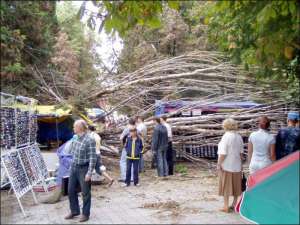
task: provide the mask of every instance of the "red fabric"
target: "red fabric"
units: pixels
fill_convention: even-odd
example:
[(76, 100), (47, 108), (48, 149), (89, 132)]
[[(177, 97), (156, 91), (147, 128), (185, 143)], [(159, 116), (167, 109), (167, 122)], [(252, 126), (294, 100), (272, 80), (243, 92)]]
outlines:
[(300, 152), (300, 151), (297, 151), (287, 156), (282, 159), (277, 161), (271, 165), (256, 172), (250, 176), (249, 177), (247, 181), (247, 188), (251, 188), (258, 184), (267, 178), (271, 176), (282, 169), (286, 167), (292, 163), (297, 160), (299, 160)]

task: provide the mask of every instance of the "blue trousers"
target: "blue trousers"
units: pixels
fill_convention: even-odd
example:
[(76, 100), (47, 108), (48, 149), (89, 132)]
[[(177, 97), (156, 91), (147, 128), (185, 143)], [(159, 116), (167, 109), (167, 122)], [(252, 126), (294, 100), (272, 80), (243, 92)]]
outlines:
[(127, 186), (129, 186), (131, 181), (131, 175), (132, 170), (131, 170), (133, 166), (133, 177), (134, 185), (137, 185), (139, 181), (138, 175), (139, 173), (139, 161), (141, 160), (133, 159), (127, 159), (127, 165), (126, 178), (126, 182)]
[(163, 176), (168, 176), (168, 171), (167, 154), (167, 149), (159, 149), (157, 152), (157, 166), (158, 176), (162, 177)]
[(91, 182), (87, 182), (85, 181), (85, 177), (88, 171), (88, 165), (84, 166), (78, 166), (72, 165), (69, 179), (68, 190), (68, 194), (70, 205), (70, 209), (72, 214), (75, 215), (79, 215), (80, 213), (77, 189), (78, 185), (80, 185), (82, 193), (83, 199), (83, 201), (82, 214), (88, 217), (90, 216), (91, 200)]
[[(126, 179), (126, 173), (127, 169), (126, 171), (127, 165), (126, 167), (127, 163), (127, 154), (125, 149), (123, 149), (121, 154), (120, 163), (120, 173), (121, 173), (120, 177), (124, 182)], [(132, 172), (132, 176), (133, 178), (133, 174)]]
[(140, 155), (139, 166), (139, 170), (140, 174), (142, 172), (144, 172), (144, 163), (143, 154)]

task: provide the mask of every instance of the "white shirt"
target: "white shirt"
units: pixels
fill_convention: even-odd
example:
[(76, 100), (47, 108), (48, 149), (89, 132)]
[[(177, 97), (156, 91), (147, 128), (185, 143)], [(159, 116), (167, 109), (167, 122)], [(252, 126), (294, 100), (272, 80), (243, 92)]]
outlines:
[(221, 166), (223, 170), (230, 172), (240, 172), (241, 170), (241, 159), (240, 155), (243, 151), (243, 141), (241, 136), (236, 132), (231, 131), (227, 131), (222, 137), (222, 138), (218, 145), (218, 155), (226, 155), (224, 160)]
[(147, 135), (147, 126), (142, 122), (143, 123), (139, 123), (137, 126), (137, 130), (139, 134), (140, 133), (142, 135), (143, 139), (146, 139)]
[(100, 154), (101, 139), (101, 137), (95, 132), (90, 132), (90, 135), (95, 139), (96, 145), (96, 153), (99, 154)]
[(172, 130), (171, 126), (166, 122), (161, 123), (166, 127), (168, 135), (169, 141), (172, 141)]
[(258, 129), (260, 130), (254, 132), (250, 134), (249, 138), (249, 142), (251, 142), (253, 146), (253, 151), (251, 161), (249, 167), (250, 170), (250, 174), (254, 173), (254, 172), (267, 166), (271, 164), (272, 162), (270, 157), (270, 153), (269, 148), (270, 150), (270, 145), (275, 144), (275, 140), (274, 136), (267, 131), (262, 129)]
[(270, 155), (269, 151), (270, 147), (271, 144), (275, 144), (275, 140), (274, 136), (267, 131), (262, 129), (258, 129), (260, 130), (254, 132), (250, 134), (249, 138), (249, 142), (251, 142), (253, 146), (253, 151), (252, 158), (254, 158), (260, 161), (270, 160)]

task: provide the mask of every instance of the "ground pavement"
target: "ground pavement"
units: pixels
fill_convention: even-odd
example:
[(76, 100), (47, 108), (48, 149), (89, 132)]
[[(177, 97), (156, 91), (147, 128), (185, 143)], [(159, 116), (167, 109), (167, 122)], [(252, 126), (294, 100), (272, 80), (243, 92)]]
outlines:
[[(156, 179), (154, 170), (148, 170), (141, 177), (141, 186), (137, 187), (131, 186), (127, 188), (121, 187), (119, 182), (114, 183), (111, 188), (106, 188), (105, 185), (92, 186), (92, 206), (90, 220), (85, 223), (96, 224), (164, 224), (169, 223), (178, 224), (182, 223), (187, 224), (215, 224), (219, 223), (226, 224), (238, 224), (249, 223), (235, 213), (226, 214), (218, 211), (222, 204), (222, 199), (217, 194), (217, 179), (216, 175), (203, 169), (200, 169), (189, 164), (188, 166), (188, 173), (186, 176), (178, 175), (171, 177), (166, 180)], [(57, 204), (42, 204), (34, 205), (31, 194), (26, 194), (22, 200), (27, 216), (24, 218), (20, 210), (16, 199), (13, 194), (9, 195), (6, 191), (1, 191), (1, 224), (10, 223), (32, 223), (36, 224), (57, 223), (79, 223), (79, 218), (67, 221), (63, 219), (68, 212), (68, 200), (65, 196)], [(117, 177), (117, 170), (113, 171), (108, 171), (115, 177)], [(116, 164), (111, 168), (117, 168)]]

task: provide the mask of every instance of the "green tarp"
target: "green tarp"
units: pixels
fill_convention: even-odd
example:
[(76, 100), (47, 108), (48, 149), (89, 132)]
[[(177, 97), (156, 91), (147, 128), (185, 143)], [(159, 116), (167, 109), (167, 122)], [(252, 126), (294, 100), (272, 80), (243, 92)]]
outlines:
[(299, 160), (298, 160), (273, 175), (245, 192), (243, 198), (240, 210), (240, 214), (246, 219), (259, 224), (299, 224)]

